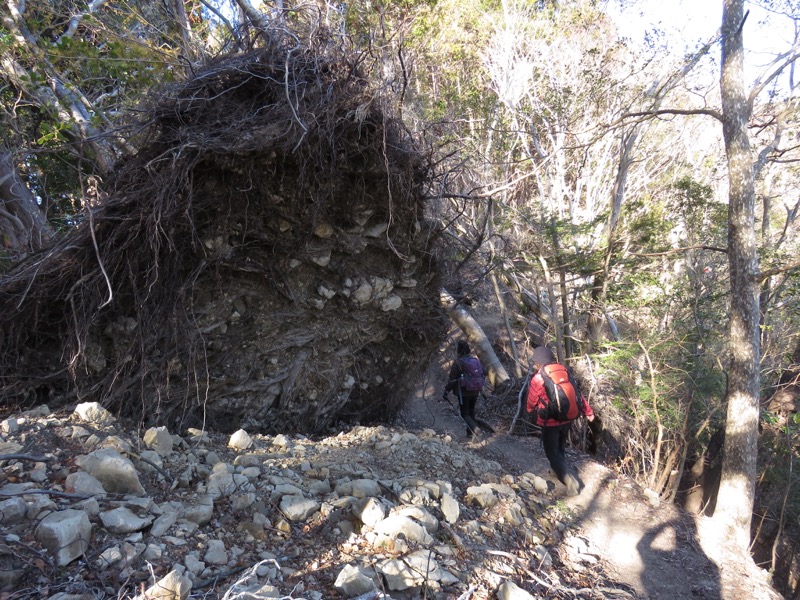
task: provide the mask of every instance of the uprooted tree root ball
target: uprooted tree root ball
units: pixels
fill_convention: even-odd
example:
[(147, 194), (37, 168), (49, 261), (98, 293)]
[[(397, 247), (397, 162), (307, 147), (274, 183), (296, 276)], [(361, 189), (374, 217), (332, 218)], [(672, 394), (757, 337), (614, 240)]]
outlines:
[(366, 421), (393, 416), (407, 391), (410, 377), (426, 362), (442, 331), (436, 264), (430, 251), (432, 236), (423, 216), (423, 190), (431, 164), (370, 82), (358, 73), (358, 57), (304, 48), (274, 48), (218, 59), (182, 84), (152, 97), (134, 138), (138, 154), (121, 162), (112, 181), (100, 182), (99, 202), (87, 211), (81, 224), (48, 250), (7, 273), (0, 285), (0, 340), (0, 390), (7, 406), (98, 400), (117, 414), (150, 423), (230, 429), (320, 431), (341, 417)]

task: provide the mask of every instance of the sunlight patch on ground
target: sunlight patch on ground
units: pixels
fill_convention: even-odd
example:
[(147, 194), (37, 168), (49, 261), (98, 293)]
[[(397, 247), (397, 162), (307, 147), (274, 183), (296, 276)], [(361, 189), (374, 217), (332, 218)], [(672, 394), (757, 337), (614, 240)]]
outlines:
[(628, 530), (622, 523), (615, 523), (613, 529), (609, 529), (610, 522), (596, 523), (597, 538), (606, 540), (604, 554), (608, 563), (612, 564), (619, 570), (625, 570), (628, 581), (635, 576), (641, 584), (641, 577), (644, 570), (644, 566), (637, 548), (641, 540), (641, 531), (634, 528)]

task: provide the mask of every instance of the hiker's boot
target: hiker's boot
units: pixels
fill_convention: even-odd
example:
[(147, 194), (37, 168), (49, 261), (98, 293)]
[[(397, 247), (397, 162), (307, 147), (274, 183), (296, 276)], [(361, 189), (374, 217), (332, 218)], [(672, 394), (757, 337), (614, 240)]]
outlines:
[(580, 493), (579, 483), (577, 479), (571, 474), (566, 474), (564, 483), (567, 489), (568, 496), (576, 496)]

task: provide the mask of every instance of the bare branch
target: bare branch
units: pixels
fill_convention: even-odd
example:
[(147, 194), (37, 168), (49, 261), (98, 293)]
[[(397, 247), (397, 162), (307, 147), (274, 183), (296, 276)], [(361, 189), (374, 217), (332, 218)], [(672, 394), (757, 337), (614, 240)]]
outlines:
[(692, 246), (676, 248), (661, 252), (649, 253), (637, 253), (631, 252), (630, 255), (640, 257), (652, 257), (669, 255), (690, 250), (708, 250), (727, 254), (728, 250), (724, 248), (706, 245), (698, 245), (696, 246)]
[(666, 115), (679, 116), (686, 116), (701, 115), (710, 116), (722, 122), (722, 115), (719, 111), (712, 109), (658, 109), (656, 110), (650, 110), (625, 113), (619, 118), (622, 120), (629, 118), (650, 117)]
[(84, 18), (91, 15), (104, 5), (109, 0), (93, 0), (88, 3), (88, 11), (72, 16), (67, 29), (57, 40), (57, 44), (60, 44), (66, 38), (72, 38), (76, 32), (80, 24)]

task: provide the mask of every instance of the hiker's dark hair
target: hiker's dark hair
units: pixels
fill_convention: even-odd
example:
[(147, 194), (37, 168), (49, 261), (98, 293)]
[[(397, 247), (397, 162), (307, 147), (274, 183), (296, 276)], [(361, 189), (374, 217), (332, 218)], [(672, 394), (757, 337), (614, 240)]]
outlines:
[(468, 343), (463, 340), (459, 340), (456, 347), (457, 355), (460, 356), (465, 356), (470, 354), (471, 349)]

